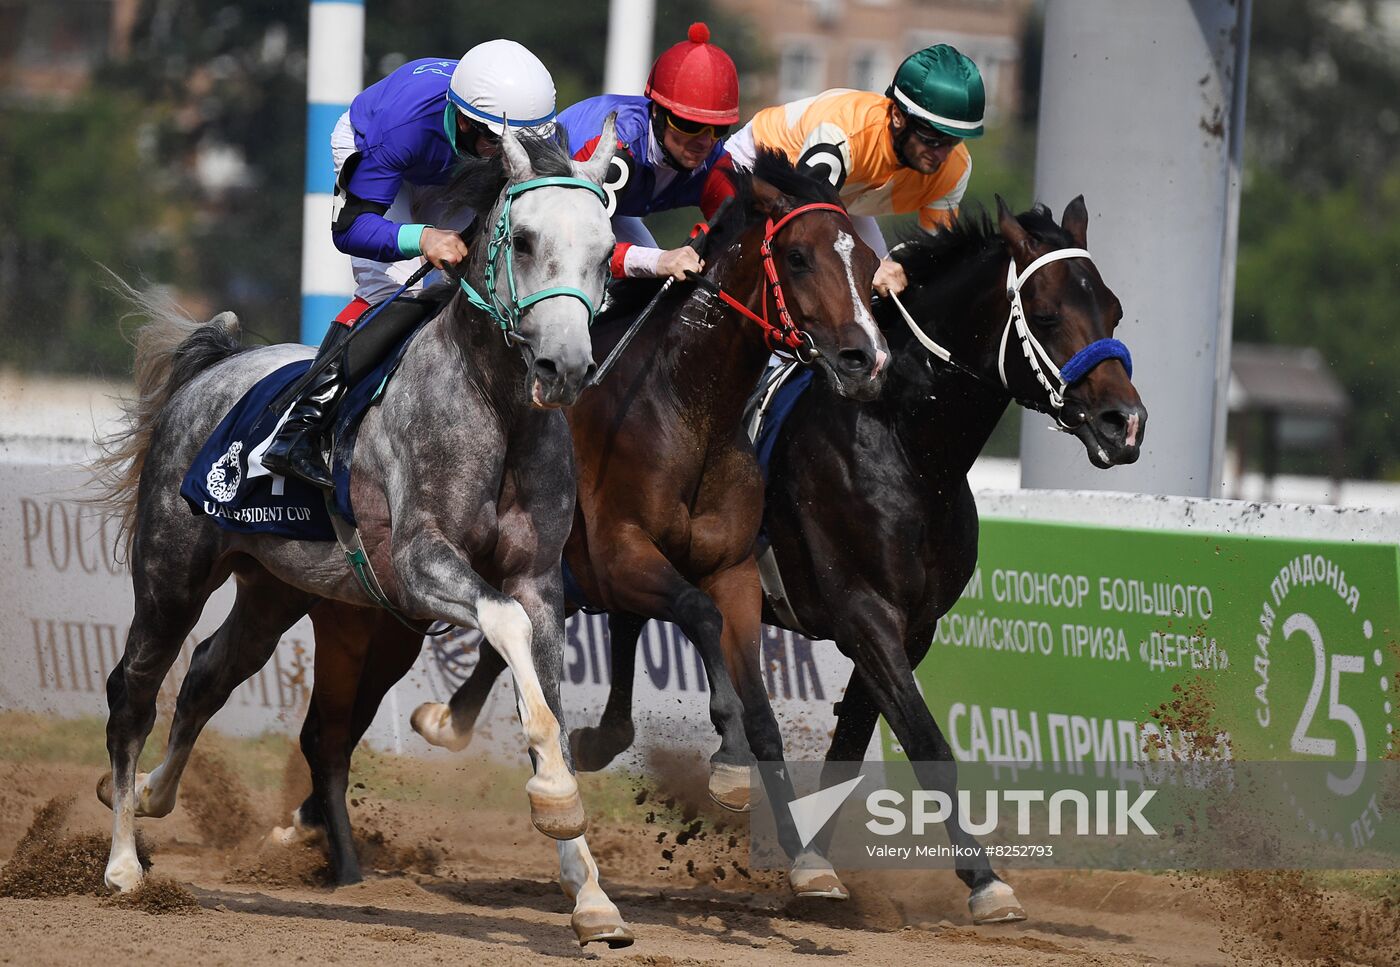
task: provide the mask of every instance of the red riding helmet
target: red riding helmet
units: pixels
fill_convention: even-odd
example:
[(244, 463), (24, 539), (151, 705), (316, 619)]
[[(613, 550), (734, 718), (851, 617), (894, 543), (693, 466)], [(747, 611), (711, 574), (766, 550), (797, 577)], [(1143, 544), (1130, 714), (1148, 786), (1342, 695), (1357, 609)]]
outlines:
[(739, 118), (739, 95), (737, 71), (731, 58), (716, 45), (709, 43), (709, 28), (703, 23), (695, 23), (689, 28), (688, 39), (671, 47), (655, 61), (646, 85), (645, 95), (659, 105), (686, 120), (722, 125), (736, 124)]

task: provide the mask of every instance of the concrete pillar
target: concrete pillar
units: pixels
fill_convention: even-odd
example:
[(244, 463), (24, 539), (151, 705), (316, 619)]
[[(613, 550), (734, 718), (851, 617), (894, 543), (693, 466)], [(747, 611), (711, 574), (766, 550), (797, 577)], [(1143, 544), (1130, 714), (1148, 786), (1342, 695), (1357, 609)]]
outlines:
[(1087, 241), (1103, 276), (1124, 304), (1124, 320), (1117, 333), (1133, 352), (1136, 384), (1150, 413), (1142, 458), (1134, 466), (1101, 471), (1089, 465), (1079, 440), (1046, 431), (1046, 418), (1026, 412), (1021, 435), (1021, 478), (1023, 487), (1116, 490), (1192, 496), (1218, 496), (1223, 483), (1225, 422), (1238, 214), (1250, 0), (1048, 0), (1036, 165), (1036, 197), (1059, 214), (1074, 195), (1084, 194), (1091, 214)]

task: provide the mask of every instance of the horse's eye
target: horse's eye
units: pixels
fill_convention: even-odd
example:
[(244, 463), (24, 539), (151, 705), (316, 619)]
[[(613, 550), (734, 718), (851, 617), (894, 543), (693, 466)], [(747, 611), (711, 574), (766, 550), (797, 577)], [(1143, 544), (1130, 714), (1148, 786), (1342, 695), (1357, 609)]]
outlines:
[(1032, 313), (1029, 318), (1033, 325), (1044, 327), (1052, 327), (1056, 325), (1061, 321), (1059, 315), (1054, 313)]
[(533, 254), (533, 247), (531, 241), (528, 237), (522, 235), (518, 235), (513, 238), (513, 245), (515, 253), (520, 256), (528, 257)]
[(803, 272), (809, 270), (809, 264), (804, 254), (799, 249), (790, 249), (786, 255), (786, 261), (790, 269), (797, 272)]

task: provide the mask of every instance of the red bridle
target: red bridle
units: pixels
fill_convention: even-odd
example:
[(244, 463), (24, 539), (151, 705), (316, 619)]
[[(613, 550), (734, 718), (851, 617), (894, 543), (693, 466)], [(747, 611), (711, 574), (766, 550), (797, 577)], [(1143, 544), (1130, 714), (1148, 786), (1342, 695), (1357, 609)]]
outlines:
[(797, 207), (776, 222), (768, 218), (761, 250), (764, 270), (776, 309), (777, 325), (769, 321), (768, 298), (762, 300), (762, 318), (710, 280), (699, 279), (700, 284), (709, 291), (719, 296), (723, 301), (759, 326), (770, 351), (788, 353), (805, 363), (811, 363), (819, 354), (811, 335), (796, 326), (786, 305), (773, 256), (773, 241), (779, 231), (798, 216), (812, 212), (830, 210), (849, 218), (845, 209), (838, 205), (829, 203), (812, 203)]

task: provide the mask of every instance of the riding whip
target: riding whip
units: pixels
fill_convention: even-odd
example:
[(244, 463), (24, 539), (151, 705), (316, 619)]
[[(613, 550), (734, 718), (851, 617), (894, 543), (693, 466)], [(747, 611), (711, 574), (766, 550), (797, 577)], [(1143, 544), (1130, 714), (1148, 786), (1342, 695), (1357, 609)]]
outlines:
[[(590, 380), (587, 386), (591, 387), (599, 385), (625, 350), (656, 307), (676, 281), (675, 276), (670, 276), (663, 284), (659, 290), (633, 322)], [(700, 231), (687, 240), (686, 244), (701, 253), (708, 238), (707, 231)], [(721, 203), (708, 223), (715, 224), (733, 201), (733, 196), (728, 196)], [(690, 273), (692, 279), (700, 279), (695, 273)]]

